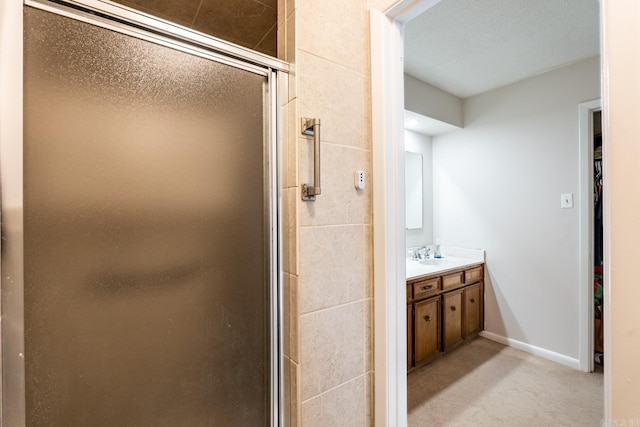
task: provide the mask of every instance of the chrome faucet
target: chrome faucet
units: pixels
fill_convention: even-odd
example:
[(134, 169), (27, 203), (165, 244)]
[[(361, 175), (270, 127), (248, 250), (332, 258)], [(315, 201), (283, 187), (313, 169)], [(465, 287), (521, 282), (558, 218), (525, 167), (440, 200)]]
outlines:
[(408, 252), (408, 256), (414, 261), (418, 261), (424, 259), (429, 259), (430, 257), (430, 248), (426, 246), (422, 246), (413, 250), (409, 250)]
[(430, 257), (430, 248), (426, 246), (422, 246), (416, 250), (419, 259), (429, 259)]

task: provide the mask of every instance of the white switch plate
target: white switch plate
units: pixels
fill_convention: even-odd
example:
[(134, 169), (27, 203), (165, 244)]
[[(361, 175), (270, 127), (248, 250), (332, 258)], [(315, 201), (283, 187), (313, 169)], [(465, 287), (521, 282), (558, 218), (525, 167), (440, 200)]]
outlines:
[(565, 209), (568, 208), (573, 208), (573, 194), (571, 193), (563, 193), (565, 194), (561, 194), (561, 208)]

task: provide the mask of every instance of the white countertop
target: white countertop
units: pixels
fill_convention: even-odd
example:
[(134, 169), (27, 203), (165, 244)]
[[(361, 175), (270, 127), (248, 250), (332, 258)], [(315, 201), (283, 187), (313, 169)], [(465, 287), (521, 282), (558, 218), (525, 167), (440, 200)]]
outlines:
[(484, 262), (484, 250), (478, 249), (474, 249), (447, 247), (441, 247), (442, 258), (433, 258), (417, 261), (412, 260), (409, 258), (406, 259), (406, 278), (410, 279), (421, 276), (428, 275), (438, 274), (477, 264)]

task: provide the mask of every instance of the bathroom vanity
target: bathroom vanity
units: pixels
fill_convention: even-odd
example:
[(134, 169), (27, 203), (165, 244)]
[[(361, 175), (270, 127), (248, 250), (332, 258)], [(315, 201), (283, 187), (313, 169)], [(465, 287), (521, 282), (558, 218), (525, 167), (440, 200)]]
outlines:
[(477, 251), (483, 255), (475, 254), (470, 258), (446, 256), (439, 259), (407, 260), (406, 298), (407, 302), (407, 366), (409, 371), (430, 361), (476, 335), (483, 329), (484, 323), (483, 301), (484, 297), (484, 251)]

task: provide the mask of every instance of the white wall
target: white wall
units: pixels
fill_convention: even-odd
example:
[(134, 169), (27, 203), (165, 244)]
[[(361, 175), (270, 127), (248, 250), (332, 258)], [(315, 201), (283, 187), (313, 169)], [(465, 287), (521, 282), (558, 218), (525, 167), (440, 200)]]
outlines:
[(422, 154), (423, 162), (423, 229), (406, 230), (406, 247), (413, 247), (433, 243), (433, 186), (432, 163), (432, 137), (411, 131), (405, 129), (405, 150)]
[(578, 359), (578, 209), (560, 209), (560, 193), (574, 193), (574, 206), (578, 207), (578, 103), (600, 98), (599, 58), (593, 58), (496, 90), (466, 99), (463, 105), (465, 124), (464, 130), (433, 137), (434, 191), (434, 233), (440, 237), (443, 245), (486, 249), (488, 279), (486, 289), (485, 330), (573, 359)]

